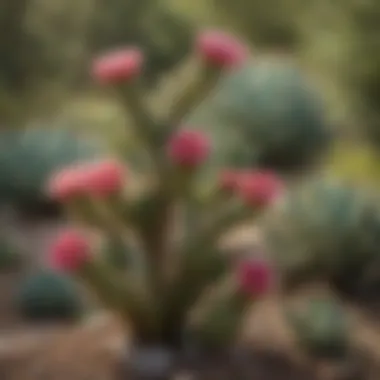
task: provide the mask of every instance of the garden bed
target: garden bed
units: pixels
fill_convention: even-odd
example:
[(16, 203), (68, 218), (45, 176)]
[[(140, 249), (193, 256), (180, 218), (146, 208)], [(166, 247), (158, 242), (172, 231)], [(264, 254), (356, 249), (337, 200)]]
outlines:
[[(127, 338), (119, 321), (107, 313), (100, 313), (89, 318), (78, 326), (62, 326), (39, 328), (27, 328), (12, 332), (4, 332), (0, 338), (0, 378), (6, 380), (19, 380), (60, 379), (81, 380), (85, 379), (100, 380), (124, 380), (120, 365), (123, 357), (127, 356), (126, 348)], [(295, 346), (293, 339), (281, 315), (281, 299), (270, 299), (257, 306), (248, 321), (244, 335), (251, 344), (252, 351), (243, 368), (243, 379), (258, 380), (311, 380), (315, 379), (338, 380), (354, 379), (367, 380), (378, 380), (380, 376), (380, 350), (380, 325), (368, 319), (355, 310), (349, 310), (353, 323), (352, 338), (355, 343), (355, 350), (359, 353), (355, 357), (354, 368), (350, 368), (349, 374), (353, 375), (353, 369), (365, 372), (358, 377), (331, 377), (331, 373), (338, 369), (328, 365), (319, 365), (317, 370), (326, 374), (318, 379), (316, 365), (305, 359)], [(231, 376), (232, 367), (222, 358), (213, 360), (209, 357), (205, 357), (202, 363), (202, 379), (209, 380), (237, 380), (238, 376)], [(307, 294), (298, 297), (300, 303)], [(188, 378), (184, 373), (178, 378)]]
[[(36, 326), (26, 323), (5, 304), (10, 304), (10, 293), (1, 306), (4, 310), (1, 315), (0, 338), (0, 379), (9, 380), (85, 380), (125, 380), (125, 375), (120, 364), (126, 356), (127, 337), (120, 322), (108, 313), (99, 311), (86, 318), (80, 325), (64, 325)], [(318, 365), (319, 379), (315, 363), (310, 363), (297, 348), (292, 335), (283, 318), (281, 310), (284, 302), (302, 302), (317, 291), (325, 291), (324, 287), (314, 287), (294, 296), (277, 296), (257, 304), (248, 319), (242, 336), (252, 349), (248, 357), (240, 368), (242, 372), (238, 374), (235, 365), (230, 363), (222, 356), (214, 358), (206, 355), (199, 364), (202, 369), (202, 376), (197, 376), (197, 380), (237, 380), (241, 379), (258, 380), (376, 380), (380, 378), (380, 351), (380, 324), (357, 310), (347, 307), (353, 326), (351, 337), (355, 347), (355, 360), (350, 363), (365, 372), (355, 377), (338, 377), (332, 374), (338, 369), (327, 365)], [(3, 277), (4, 284), (3, 289), (8, 290), (16, 286), (19, 279), (39, 268), (44, 261), (46, 250), (52, 237), (62, 226), (62, 222), (14, 220), (5, 224), (9, 233), (16, 237), (29, 256), (28, 267), (25, 272), (13, 276)], [(253, 227), (246, 227), (239, 230), (226, 238), (225, 246), (243, 248), (258, 243), (259, 236)], [(189, 374), (179, 372), (179, 379), (189, 379)], [(349, 368), (348, 372), (353, 376), (358, 368)]]

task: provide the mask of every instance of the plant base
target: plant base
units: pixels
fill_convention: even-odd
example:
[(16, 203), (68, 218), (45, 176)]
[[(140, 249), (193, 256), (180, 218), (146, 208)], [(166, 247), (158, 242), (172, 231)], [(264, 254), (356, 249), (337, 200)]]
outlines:
[(173, 350), (159, 345), (149, 345), (147, 346), (140, 346), (133, 348), (128, 359), (125, 371), (125, 379), (132, 380), (167, 380), (171, 379), (175, 372), (177, 354)]

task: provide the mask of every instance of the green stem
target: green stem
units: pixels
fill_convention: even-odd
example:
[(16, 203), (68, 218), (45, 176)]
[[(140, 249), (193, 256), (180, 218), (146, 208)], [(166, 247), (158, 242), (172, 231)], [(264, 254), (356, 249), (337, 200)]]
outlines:
[(124, 321), (131, 321), (132, 325), (136, 330), (145, 332), (151, 334), (155, 334), (157, 329), (156, 322), (156, 311), (152, 300), (140, 280), (131, 274), (127, 274), (124, 278), (120, 278), (118, 273), (105, 263), (98, 260), (88, 264), (80, 271), (79, 275), (84, 282), (96, 293), (100, 301), (107, 307), (119, 313)]
[(128, 114), (132, 119), (135, 129), (136, 135), (140, 138), (141, 142), (145, 145), (160, 178), (162, 179), (166, 178), (167, 164), (162, 150), (159, 124), (155, 122), (153, 117), (150, 113), (147, 106), (143, 103), (143, 95), (141, 92), (141, 87), (137, 82), (123, 86), (120, 90), (126, 106), (128, 110)]
[[(108, 239), (108, 243), (112, 244), (111, 249), (107, 253), (108, 258), (115, 268), (123, 271), (127, 268), (125, 267), (134, 268), (142, 267), (138, 265), (145, 258), (141, 257), (126, 257), (132, 252), (129, 248), (128, 239), (129, 235), (128, 226), (129, 219), (125, 223), (123, 212), (122, 210), (123, 204), (119, 199), (111, 199), (103, 204), (103, 223), (99, 226), (106, 235)], [(134, 254), (137, 254), (138, 250), (134, 250)]]
[(217, 248), (219, 237), (227, 230), (241, 221), (248, 217), (252, 217), (252, 211), (248, 209), (238, 207), (227, 211), (225, 214), (218, 217), (208, 226), (196, 237), (192, 235), (188, 237), (188, 241), (184, 243), (184, 248), (182, 252), (179, 252), (181, 262), (180, 268), (174, 281), (171, 285), (165, 298), (166, 302), (165, 310), (166, 314), (164, 320), (168, 334), (173, 339), (181, 328), (187, 311), (208, 285), (224, 274), (227, 267), (227, 259)]
[(155, 294), (159, 295), (164, 284), (169, 252), (169, 239), (172, 225), (173, 207), (172, 201), (168, 195), (160, 187), (145, 196), (135, 204), (135, 208), (131, 212), (131, 222), (137, 234), (140, 239), (141, 245), (146, 255), (148, 276), (154, 290)]
[(238, 331), (242, 317), (251, 300), (249, 296), (239, 291), (235, 278), (231, 277), (224, 279), (209, 292), (199, 299), (194, 308), (195, 311), (189, 321), (189, 333), (193, 333), (194, 338), (208, 347), (217, 348), (225, 347), (233, 343)]
[(99, 204), (92, 198), (88, 197), (84, 197), (79, 199), (75, 199), (71, 201), (65, 205), (65, 212), (68, 219), (73, 221), (81, 225), (88, 225), (93, 227), (97, 227), (102, 226), (104, 222), (102, 213), (99, 209)]
[(210, 93), (217, 83), (221, 75), (221, 71), (215, 68), (211, 68), (208, 66), (202, 66), (200, 75), (185, 91), (174, 103), (169, 115), (169, 122), (168, 124), (175, 128), (180, 124), (182, 120), (187, 114), (191, 110), (197, 107)]
[(244, 221), (253, 217), (252, 210), (239, 205), (230, 205), (232, 206), (215, 214), (211, 221), (200, 231), (199, 235), (190, 241), (184, 244), (185, 250), (184, 258), (186, 265), (191, 263), (197, 267), (198, 255), (193, 255), (189, 252), (196, 252), (198, 247), (213, 246), (217, 245), (217, 240), (227, 231), (238, 223)]

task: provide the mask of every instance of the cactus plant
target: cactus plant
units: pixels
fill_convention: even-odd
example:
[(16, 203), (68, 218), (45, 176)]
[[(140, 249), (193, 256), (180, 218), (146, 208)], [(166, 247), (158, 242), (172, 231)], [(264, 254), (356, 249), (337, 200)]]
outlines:
[(293, 329), (297, 340), (303, 350), (309, 355), (316, 359), (341, 360), (345, 358), (348, 353), (349, 348), (348, 329), (347, 319), (344, 310), (339, 304), (328, 299), (320, 298), (315, 298), (308, 301), (303, 311), (288, 308), (287, 312), (288, 322)]
[(74, 136), (70, 131), (59, 128), (52, 130), (45, 128), (31, 128), (24, 131), (10, 130), (2, 131), (0, 135), (0, 201), (9, 202), (16, 205), (31, 206), (46, 204), (47, 200), (42, 190), (43, 185), (52, 173), (62, 167), (76, 162), (85, 158), (97, 157), (101, 151), (99, 146)]
[(247, 64), (226, 77), (215, 91), (215, 95), (205, 102), (194, 114), (190, 120), (200, 124), (204, 128), (208, 128), (217, 140), (219, 146), (218, 155), (214, 157), (217, 164), (233, 162), (237, 167), (251, 167), (255, 165), (285, 172), (293, 172), (301, 167), (306, 166), (314, 160), (328, 143), (331, 132), (327, 124), (321, 101), (299, 69), (291, 62), (286, 60), (258, 58), (255, 62)]
[[(117, 158), (70, 167), (54, 175), (47, 184), (48, 195), (62, 202), (73, 223), (73, 228), (62, 232), (51, 247), (52, 266), (70, 273), (93, 289), (105, 306), (115, 311), (125, 320), (132, 323), (136, 345), (145, 348), (135, 351), (132, 369), (140, 373), (131, 375), (146, 379), (167, 379), (173, 367), (164, 348), (174, 355), (186, 354), (186, 337), (190, 334), (200, 346), (205, 342), (216, 349), (229, 347), (234, 344), (239, 325), (248, 306), (267, 292), (272, 282), (270, 262), (246, 257), (233, 259), (224, 253), (219, 243), (225, 232), (262, 214), (281, 192), (283, 182), (271, 172), (246, 171), (233, 173), (228, 182), (223, 174), (220, 181), (216, 179), (209, 193), (200, 195), (201, 184), (198, 176), (207, 160), (213, 153), (212, 142), (206, 134), (184, 127), (182, 123), (189, 111), (204, 98), (223, 74), (239, 65), (245, 57), (245, 48), (238, 41), (222, 33), (210, 31), (200, 34), (195, 46), (199, 64), (200, 78), (175, 100), (165, 120), (155, 118), (146, 107), (139, 83), (142, 70), (143, 54), (134, 48), (112, 53), (95, 60), (93, 71), (95, 79), (115, 90), (135, 122), (136, 131), (151, 159), (151, 173), (148, 178), (142, 178)], [(107, 248), (111, 236), (119, 237), (118, 244), (122, 252), (136, 256), (122, 266), (110, 258), (111, 253)], [(207, 297), (210, 286), (213, 290), (213, 297)]]
[(283, 273), (286, 282), (297, 284), (314, 276), (327, 279), (339, 290), (348, 295), (378, 294), (378, 289), (380, 270), (379, 250), (380, 212), (376, 199), (353, 186), (330, 180), (318, 178), (289, 192), (284, 198), (284, 203), (275, 208), (264, 224), (264, 233), (266, 242), (275, 255), (275, 260)]
[(26, 278), (21, 284), (17, 298), (16, 305), (22, 317), (28, 320), (36, 322), (59, 321), (71, 321), (77, 319), (81, 314), (83, 310), (83, 303), (78, 292), (76, 285), (72, 279), (60, 273), (48, 270), (43, 270)]

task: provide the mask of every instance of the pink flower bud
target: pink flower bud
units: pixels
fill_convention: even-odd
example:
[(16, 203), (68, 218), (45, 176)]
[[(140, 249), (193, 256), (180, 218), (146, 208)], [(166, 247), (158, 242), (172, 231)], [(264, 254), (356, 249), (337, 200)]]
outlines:
[(52, 267), (59, 270), (67, 272), (74, 272), (78, 270), (91, 259), (92, 254), (90, 244), (86, 236), (83, 235), (80, 231), (73, 229), (68, 229), (60, 234), (56, 240), (55, 240), (50, 248), (50, 258)]
[(212, 30), (201, 33), (198, 37), (196, 46), (202, 58), (206, 63), (219, 68), (231, 68), (239, 66), (247, 60), (248, 52), (246, 46), (232, 36), (222, 32)]
[(83, 195), (85, 189), (83, 179), (82, 173), (79, 167), (70, 167), (65, 169), (61, 170), (54, 174), (49, 180), (47, 184), (47, 193), (49, 197), (55, 200), (62, 202), (66, 202)]
[(255, 207), (265, 207), (275, 200), (281, 193), (283, 189), (283, 183), (275, 173), (258, 171), (249, 173), (243, 174), (239, 182), (238, 193), (243, 200), (248, 204)]
[(202, 164), (208, 157), (211, 149), (210, 143), (207, 137), (202, 132), (193, 130), (180, 130), (173, 135), (169, 141), (168, 146), (168, 155), (174, 164), (181, 167), (190, 169), (195, 168)]
[(237, 278), (240, 290), (246, 294), (255, 297), (265, 295), (272, 287), (274, 282), (273, 273), (271, 266), (264, 260), (252, 259), (248, 259), (239, 263), (237, 270)]
[(93, 77), (99, 82), (105, 84), (111, 84), (115, 83), (126, 82), (140, 75), (144, 60), (142, 52), (136, 48), (126, 48), (126, 49), (114, 51), (107, 54), (96, 59), (93, 64), (92, 71)]
[(126, 168), (123, 164), (116, 160), (109, 159), (107, 160), (95, 162), (87, 165), (83, 169), (83, 180), (86, 193), (100, 197), (107, 197), (119, 193), (123, 189), (127, 176), (127, 172)]

